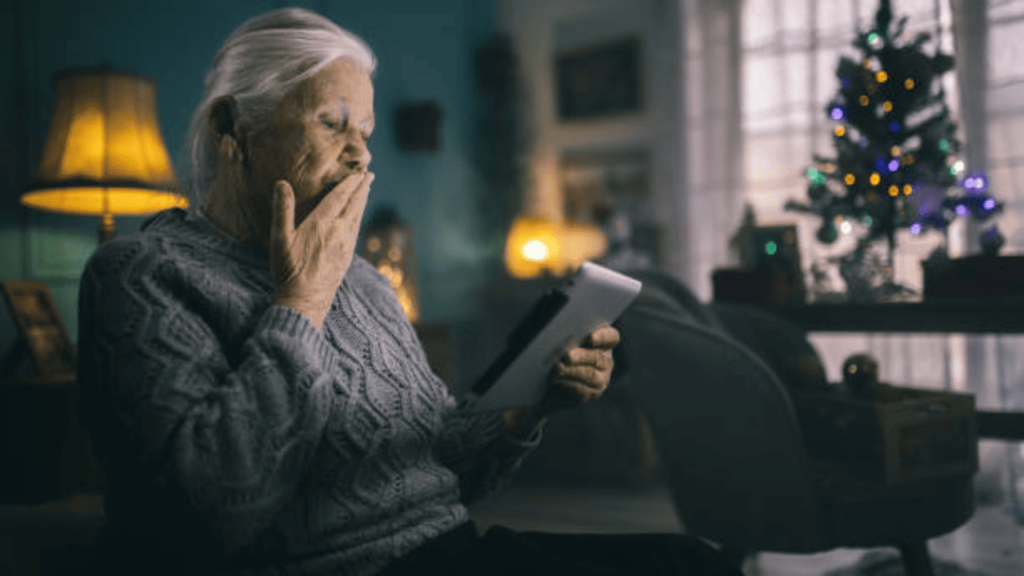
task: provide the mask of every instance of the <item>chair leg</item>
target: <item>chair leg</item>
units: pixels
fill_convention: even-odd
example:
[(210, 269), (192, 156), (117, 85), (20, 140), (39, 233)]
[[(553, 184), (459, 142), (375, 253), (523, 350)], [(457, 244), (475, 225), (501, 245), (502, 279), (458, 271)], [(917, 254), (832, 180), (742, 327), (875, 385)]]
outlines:
[(934, 571), (926, 540), (925, 541), (902, 545), (899, 548), (904, 568), (904, 572), (906, 576), (934, 576)]

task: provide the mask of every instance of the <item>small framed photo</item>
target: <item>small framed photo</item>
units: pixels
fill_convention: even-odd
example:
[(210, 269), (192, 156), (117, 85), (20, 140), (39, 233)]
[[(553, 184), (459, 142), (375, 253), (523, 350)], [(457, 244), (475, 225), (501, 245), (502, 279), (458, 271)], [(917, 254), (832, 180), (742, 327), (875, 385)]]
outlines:
[(48, 287), (43, 281), (4, 281), (0, 283), (9, 311), (17, 327), (21, 344), (29, 354), (39, 375), (62, 375), (74, 373), (76, 369), (75, 351)]
[(642, 60), (641, 42), (639, 38), (632, 37), (584, 49), (562, 53), (557, 56), (555, 64), (558, 116), (562, 121), (583, 120), (639, 112), (643, 106)]

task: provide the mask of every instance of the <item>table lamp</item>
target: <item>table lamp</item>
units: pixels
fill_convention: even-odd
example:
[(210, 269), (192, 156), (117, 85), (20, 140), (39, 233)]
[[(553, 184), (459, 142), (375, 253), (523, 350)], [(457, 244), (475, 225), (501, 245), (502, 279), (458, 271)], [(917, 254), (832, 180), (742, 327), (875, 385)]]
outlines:
[(520, 279), (528, 279), (547, 273), (558, 276), (574, 271), (588, 260), (602, 256), (607, 250), (608, 244), (606, 235), (598, 227), (584, 223), (560, 223), (546, 218), (526, 215), (519, 215), (512, 224), (505, 246), (505, 264), (511, 276)]
[(140, 75), (105, 67), (64, 70), (54, 78), (54, 104), (52, 118), (37, 169), (19, 201), (30, 208), (66, 214), (100, 216), (99, 241), (102, 243), (114, 237), (114, 215), (145, 215), (171, 207), (186, 207), (188, 201), (176, 192), (176, 179), (159, 127), (156, 105), (156, 87), (153, 81)]

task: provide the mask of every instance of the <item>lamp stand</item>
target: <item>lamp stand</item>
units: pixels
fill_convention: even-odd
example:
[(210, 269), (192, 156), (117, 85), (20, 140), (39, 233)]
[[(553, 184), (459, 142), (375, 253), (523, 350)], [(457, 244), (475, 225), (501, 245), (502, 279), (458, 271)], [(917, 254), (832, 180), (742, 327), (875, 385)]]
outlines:
[(113, 214), (109, 213), (104, 213), (101, 218), (98, 234), (98, 239), (100, 244), (103, 244), (115, 236), (115, 228)]

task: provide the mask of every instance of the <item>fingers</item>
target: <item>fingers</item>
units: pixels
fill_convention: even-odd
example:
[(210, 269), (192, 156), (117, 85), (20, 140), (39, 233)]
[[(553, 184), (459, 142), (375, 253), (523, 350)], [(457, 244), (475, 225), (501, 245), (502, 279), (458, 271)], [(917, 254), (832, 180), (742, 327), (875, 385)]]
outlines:
[(590, 366), (603, 371), (610, 370), (613, 366), (613, 358), (610, 350), (606, 350), (589, 348), (574, 348), (565, 353), (559, 363), (568, 366)]
[(375, 178), (374, 173), (368, 173), (353, 193), (349, 196), (349, 200), (343, 209), (339, 217), (346, 228), (350, 228), (359, 224), (361, 220), (367, 204), (371, 184)]
[(601, 367), (589, 364), (568, 364), (560, 362), (555, 366), (553, 375), (555, 380), (560, 381), (570, 381), (584, 384), (589, 387), (603, 390), (607, 385), (610, 379), (611, 369), (611, 361), (609, 358), (605, 367)]
[(375, 176), (371, 173), (365, 172), (350, 174), (329, 192), (324, 197), (311, 212), (310, 216), (314, 219), (334, 220), (343, 214), (352, 199), (360, 189), (362, 185), (368, 186)]
[(610, 325), (605, 324), (591, 332), (585, 342), (589, 347), (607, 350), (610, 350), (619, 344), (621, 337), (619, 331)]
[(283, 180), (279, 180), (275, 185), (274, 192), (274, 205), (271, 217), (271, 241), (285, 245), (289, 243), (291, 236), (294, 231), (294, 194), (290, 184)]

